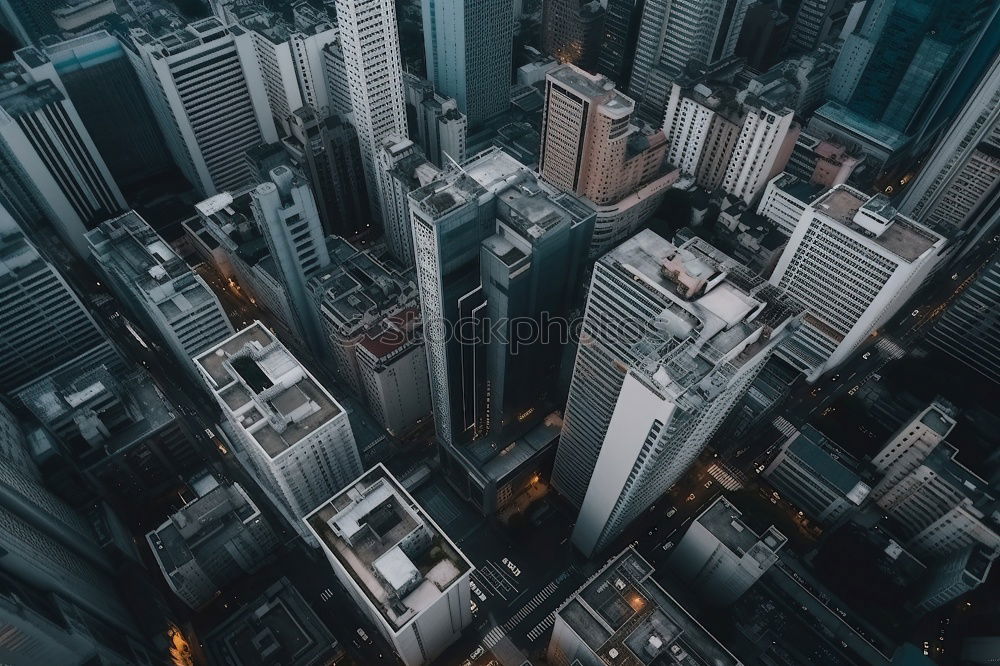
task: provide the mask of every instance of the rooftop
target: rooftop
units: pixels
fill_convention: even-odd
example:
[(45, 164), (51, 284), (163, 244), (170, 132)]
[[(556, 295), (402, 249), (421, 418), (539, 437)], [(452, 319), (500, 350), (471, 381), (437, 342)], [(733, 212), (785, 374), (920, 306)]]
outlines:
[(787, 443), (787, 450), (798, 458), (816, 473), (818, 477), (835, 488), (858, 505), (868, 495), (870, 488), (862, 482), (855, 468), (856, 462), (848, 454), (837, 447), (811, 425), (805, 425), (801, 432), (793, 435)]
[(609, 562), (572, 597), (559, 608), (558, 614), (604, 663), (616, 666), (642, 666), (648, 664), (678, 664), (682, 666), (738, 666), (741, 662), (652, 579), (653, 567), (632, 548), (628, 548)]
[(943, 237), (897, 212), (883, 195), (870, 196), (846, 185), (839, 185), (814, 201), (811, 205), (817, 212), (875, 243), (904, 261), (912, 262), (943, 242)]
[(184, 506), (156, 529), (146, 535), (153, 552), (165, 576), (171, 580), (177, 579), (180, 586), (186, 574), (185, 565), (200, 558), (211, 558), (217, 549), (226, 548), (230, 539), (242, 530), (246, 524), (261, 516), (257, 507), (237, 483), (223, 485), (208, 474), (208, 479), (215, 483), (203, 486), (198, 498)]
[(233, 415), (240, 426), (272, 459), (281, 455), (300, 441), (343, 414), (343, 409), (330, 394), (258, 320), (194, 359), (206, 376), (210, 388)]
[(745, 553), (751, 553), (756, 557), (758, 553), (763, 556), (768, 556), (781, 549), (787, 540), (774, 526), (759, 535), (743, 522), (741, 512), (725, 498), (721, 496), (697, 517), (695, 521), (706, 529), (731, 551), (741, 556)]
[(547, 79), (564, 87), (581, 97), (599, 105), (604, 112), (614, 117), (626, 117), (632, 114), (635, 104), (632, 99), (616, 90), (614, 82), (601, 74), (590, 74), (574, 65), (565, 64), (550, 70), (547, 74)]
[(304, 519), (329, 554), (337, 560), (390, 629), (398, 633), (471, 570), (473, 566), (383, 465), (378, 464)]

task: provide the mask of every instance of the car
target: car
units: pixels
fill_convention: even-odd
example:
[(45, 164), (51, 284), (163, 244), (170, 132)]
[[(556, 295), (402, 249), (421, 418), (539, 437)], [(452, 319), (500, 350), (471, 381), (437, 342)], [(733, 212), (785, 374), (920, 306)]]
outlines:
[(956, 273), (951, 276), (952, 281), (953, 280), (956, 280), (960, 274)]
[(470, 608), (472, 613), (477, 613), (479, 609), (479, 608), (475, 601), (470, 601)]
[(761, 473), (766, 469), (766, 465), (762, 464), (756, 468), (757, 473)]
[(675, 507), (671, 507), (665, 514), (667, 518), (673, 517), (677, 512), (677, 510)]
[(919, 316), (920, 312), (920, 310), (918, 309), (916, 309), (911, 312), (911, 316), (914, 317), (915, 317)]
[(840, 376), (839, 372), (838, 374), (836, 374), (831, 378), (831, 382), (835, 382), (839, 380)]
[(686, 501), (693, 501), (696, 499), (696, 495), (693, 493), (692, 493), (687, 497)]
[(356, 632), (361, 639), (366, 642), (369, 642), (369, 637), (365, 630), (361, 628), (357, 628)]
[(663, 550), (666, 551), (670, 550), (674, 545), (674, 541), (667, 541), (662, 547)]

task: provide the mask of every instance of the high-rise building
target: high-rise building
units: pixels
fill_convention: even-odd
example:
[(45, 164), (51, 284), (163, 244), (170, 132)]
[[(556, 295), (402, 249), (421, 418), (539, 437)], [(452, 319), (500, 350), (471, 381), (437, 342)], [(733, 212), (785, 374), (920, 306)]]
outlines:
[(560, 606), (555, 613), (551, 638), (546, 651), (547, 663), (557, 666), (571, 666), (575, 664), (653, 664), (657, 663), (708, 664), (715, 666), (741, 666), (742, 662), (692, 616), (683, 605), (663, 590), (654, 578), (655, 568), (633, 549), (629, 548), (610, 560), (577, 592)]
[(615, 89), (614, 83), (600, 75), (591, 75), (572, 65), (562, 65), (547, 73), (539, 172), (544, 180), (561, 189), (582, 196), (597, 213), (590, 254), (593, 259), (633, 233), (656, 209), (664, 193), (677, 178), (679, 173), (666, 162), (667, 141), (663, 132), (648, 132), (633, 125), (634, 102)]
[(300, 176), (287, 166), (279, 166), (269, 172), (269, 179), (251, 191), (251, 204), (254, 217), (269, 248), (292, 311), (300, 338), (308, 344), (314, 353), (321, 354), (327, 349), (322, 342), (322, 328), (316, 307), (307, 287), (308, 280), (326, 269), (331, 264), (325, 235), (312, 191)]
[(144, 91), (118, 37), (102, 30), (61, 42), (47, 44), (42, 48), (45, 58), (20, 59), (35, 80), (50, 79), (67, 94), (115, 181), (124, 188), (175, 168)]
[(635, 50), (643, 4), (643, 0), (608, 0), (603, 25), (603, 37), (596, 68), (596, 72), (607, 77), (623, 90), (628, 90)]
[(468, 119), (458, 108), (456, 100), (441, 95), (436, 92), (432, 83), (408, 73), (404, 73), (403, 78), (411, 127), (413, 138), (423, 149), (429, 160), (437, 166), (443, 169), (455, 163), (460, 164), (465, 160)]
[[(532, 172), (504, 152), (493, 149), (410, 194), (417, 273), (425, 330), (435, 424), (439, 441), (447, 448), (456, 447), (518, 422), (516, 415), (532, 407), (541, 418), (543, 398), (552, 385), (559, 344), (532, 345), (513, 338), (510, 329), (519, 319), (534, 321), (541, 327), (543, 313), (557, 323), (577, 299), (581, 272), (593, 222), (593, 212), (573, 195), (556, 191), (536, 179)], [(475, 331), (493, 324), (497, 336), (477, 336)], [(487, 339), (497, 346), (490, 350), (482, 342)]]
[(117, 354), (83, 304), (53, 265), (46, 261), (26, 238), (7, 211), (0, 207), (0, 368), (0, 391), (10, 392), (78, 357), (92, 357), (98, 362), (110, 360)]
[(232, 335), (234, 330), (218, 299), (199, 274), (193, 271), (138, 213), (131, 211), (124, 215), (105, 222), (86, 234), (92, 261), (119, 298), (130, 308), (132, 315), (162, 339), (178, 361), (197, 377), (197, 372), (191, 359), (203, 350)]
[(51, 66), (38, 50), (30, 47), (18, 52), (19, 61), (13, 61), (0, 67), (8, 83), (0, 93), (0, 158), (8, 167), (4, 176), (5, 184), (0, 189), (4, 204), (21, 224), (30, 225), (44, 218), (57, 230), (65, 243), (80, 256), (86, 256), (83, 232), (109, 216), (124, 211), (125, 201), (73, 104), (53, 74), (36, 81), (31, 73), (36, 67), (51, 73)]
[(0, 5), (0, 17), (4, 26), (22, 45), (27, 46), (33, 44), (44, 36), (58, 32), (52, 12), (66, 0), (1, 0)]
[(724, 497), (719, 497), (693, 521), (671, 553), (668, 563), (671, 572), (691, 585), (705, 602), (720, 606), (732, 604), (748, 590), (779, 558), (778, 554), (788, 539), (773, 526), (758, 534), (743, 521), (741, 512)]
[(364, 169), (357, 133), (344, 115), (332, 115), (324, 118), (315, 114), (311, 109), (304, 107), (292, 113), (290, 129), (291, 135), (282, 140), (286, 150), (310, 183), (326, 233), (352, 238), (369, 228), (370, 216)]
[(900, 427), (875, 456), (872, 461), (875, 471), (883, 475), (873, 494), (876, 500), (885, 489), (893, 486), (905, 476), (917, 468), (923, 459), (948, 436), (956, 424), (954, 408), (942, 402), (934, 402)]
[(486, 121), (506, 111), (510, 104), (514, 20), (511, 0), (487, 0), (475, 3), (467, 3), (460, 0), (421, 0), (425, 59), (429, 79), (439, 93), (455, 99), (459, 110), (465, 114), (471, 128), (478, 128)]
[(606, 11), (599, 0), (552, 0), (543, 4), (542, 33), (542, 47), (544, 52), (556, 58), (559, 62), (573, 64), (587, 71), (595, 71), (602, 44), (603, 24)]
[(689, 63), (711, 66), (731, 56), (734, 52), (742, 27), (744, 17), (751, 0), (648, 0), (644, 6), (635, 49), (635, 57), (628, 90), (637, 103), (637, 117), (651, 123), (660, 122), (672, 81), (683, 72)]
[(788, 238), (793, 234), (797, 225), (803, 218), (807, 208), (813, 200), (826, 192), (826, 188), (811, 184), (787, 172), (782, 172), (768, 183), (757, 207), (757, 213), (771, 221), (780, 232)]
[(221, 483), (208, 472), (188, 484), (196, 496), (155, 529), (146, 534), (146, 539), (163, 576), (171, 589), (189, 608), (198, 609), (214, 599), (222, 588), (243, 574), (255, 572), (267, 562), (267, 558), (279, 545), (278, 537), (252, 500), (237, 483)]
[(347, 414), (344, 409), (298, 360), (259, 322), (255, 322), (214, 348), (206, 351), (196, 359), (209, 389), (215, 396), (248, 459), (255, 478), (276, 503), (292, 526), (308, 539), (310, 535), (301, 519), (361, 473), (361, 461)]
[(802, 326), (791, 341), (778, 352), (807, 374), (809, 381), (814, 381), (826, 371), (838, 366), (874, 331), (887, 322), (919, 287), (936, 265), (946, 241), (939, 235), (897, 212), (883, 194), (870, 196), (846, 185), (841, 185), (812, 201), (795, 228), (771, 278), (771, 282), (804, 305), (808, 313)]
[(184, 28), (156, 37), (139, 28), (131, 30), (129, 53), (175, 162), (194, 187), (207, 196), (244, 187), (250, 183), (252, 175), (244, 157), (246, 150), (263, 142), (275, 142), (277, 136), (260, 65), (257, 59), (251, 34), (238, 26), (227, 26), (213, 17), (192, 23)]
[(309, 4), (297, 5), (297, 17), (306, 20), (291, 24), (276, 12), (258, 7), (239, 18), (239, 25), (249, 31), (252, 36), (274, 122), (287, 135), (289, 131), (289, 116), (305, 105), (322, 118), (330, 112), (324, 49), (338, 38), (337, 29), (325, 14), (315, 10)]
[(795, 15), (789, 38), (789, 47), (798, 51), (807, 52), (814, 50), (822, 42), (838, 37), (846, 22), (849, 3), (845, 0), (802, 0)]
[(309, 285), (317, 297), (330, 351), (340, 375), (356, 394), (363, 397), (372, 415), (390, 432), (397, 435), (405, 433), (429, 414), (431, 406), (424, 342), (420, 339), (419, 300), (415, 278), (411, 271), (399, 273), (380, 262), (367, 251), (358, 249), (341, 239), (328, 239), (333, 265), (331, 270), (313, 279)]
[(797, 309), (760, 278), (698, 238), (677, 247), (649, 230), (644, 230), (602, 257), (594, 271), (553, 476), (553, 485), (581, 508), (572, 537), (574, 545), (588, 556), (604, 548), (686, 472), (799, 315)]
[(964, 230), (970, 242), (992, 229), (991, 220), (1000, 206), (1000, 56), (996, 56), (986, 77), (985, 76), (959, 113), (954, 122), (942, 135), (926, 162), (906, 189), (900, 205), (900, 210), (939, 232), (953, 237)]
[(344, 54), (341, 44), (340, 34), (338, 29), (337, 38), (323, 49), (324, 66), (326, 82), (330, 105), (330, 114), (346, 115), (351, 113), (352, 109), (351, 95)]
[(344, 67), (349, 85), (354, 127), (357, 132), (371, 210), (377, 220), (381, 220), (381, 203), (385, 198), (382, 192), (384, 182), (378, 177), (377, 156), (384, 139), (391, 135), (407, 137), (407, 129), (395, 5), (391, 0), (338, 0), (336, 5), (341, 47), (344, 55)]
[(927, 340), (932, 346), (945, 352), (995, 382), (1000, 383), (1000, 287), (1000, 258), (995, 258), (982, 268), (978, 276), (948, 308), (929, 333)]
[(784, 50), (793, 23), (782, 11), (777, 0), (756, 0), (748, 6), (734, 53), (737, 57), (745, 58), (748, 69), (757, 72), (766, 72), (778, 63)]
[(139, 502), (149, 501), (175, 489), (180, 479), (188, 478), (205, 464), (205, 456), (181, 427), (178, 416), (149, 375), (142, 369), (124, 372), (84, 358), (72, 362), (19, 390), (16, 396), (55, 440), (41, 456), (53, 464), (76, 469), (87, 485), (106, 497), (113, 498), (125, 510)]
[(945, 605), (984, 583), (998, 554), (996, 550), (980, 544), (973, 544), (962, 549), (940, 562), (916, 594), (915, 609), (919, 612), (928, 612)]
[(780, 448), (775, 458), (762, 473), (769, 483), (789, 501), (801, 509), (811, 518), (822, 524), (832, 523), (862, 504), (872, 488), (859, 477), (856, 463), (847, 452), (838, 447), (809, 424), (800, 431), (793, 432)]
[(843, 144), (831, 139), (820, 139), (805, 132), (801, 132), (796, 140), (793, 150), (785, 167), (785, 171), (810, 185), (820, 185), (826, 188), (832, 188), (847, 182), (854, 170), (864, 163), (864, 154), (855, 155)]
[(441, 173), (437, 167), (428, 161), (424, 154), (412, 140), (391, 135), (384, 140), (378, 158), (378, 167), (381, 179), (385, 184), (382, 214), (384, 234), (390, 253), (403, 267), (410, 267), (414, 263), (412, 226), (408, 196), (410, 192), (426, 185), (440, 177)]
[(304, 523), (319, 542), (336, 576), (360, 609), (390, 644), (406, 666), (423, 666), (430, 663), (460, 637), (462, 630), (472, 622), (470, 576), (475, 567), (381, 463), (351, 482), (341, 493), (328, 498), (304, 519)]
[(794, 112), (789, 108), (773, 109), (762, 106), (749, 112), (744, 119), (740, 134), (734, 147), (722, 183), (723, 190), (749, 204), (757, 200), (769, 181), (783, 170), (791, 154), (799, 133), (799, 126), (794, 121)]

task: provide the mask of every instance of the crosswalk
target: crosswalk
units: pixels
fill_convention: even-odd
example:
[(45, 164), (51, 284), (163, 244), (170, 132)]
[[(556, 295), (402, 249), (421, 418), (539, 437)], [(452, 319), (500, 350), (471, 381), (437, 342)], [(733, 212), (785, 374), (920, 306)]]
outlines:
[(712, 476), (724, 489), (731, 491), (736, 491), (743, 487), (742, 484), (735, 475), (735, 474), (724, 468), (718, 464), (714, 463), (707, 470), (708, 474)]
[(502, 627), (494, 627), (484, 638), (482, 642), (483, 647), (488, 650), (494, 647), (506, 634)]
[(509, 631), (515, 627), (540, 604), (544, 602), (555, 590), (558, 584), (554, 582), (550, 582), (547, 586), (540, 591), (503, 625), (506, 631)]
[(773, 421), (774, 427), (780, 432), (787, 437), (789, 437), (797, 432), (797, 428), (790, 422), (782, 416), (777, 416)]
[(527, 634), (527, 638), (532, 642), (536, 640), (554, 624), (556, 614), (554, 610), (540, 622)]
[(906, 355), (906, 351), (903, 347), (893, 340), (887, 337), (884, 337), (876, 343), (875, 347), (881, 352), (891, 359), (901, 359)]

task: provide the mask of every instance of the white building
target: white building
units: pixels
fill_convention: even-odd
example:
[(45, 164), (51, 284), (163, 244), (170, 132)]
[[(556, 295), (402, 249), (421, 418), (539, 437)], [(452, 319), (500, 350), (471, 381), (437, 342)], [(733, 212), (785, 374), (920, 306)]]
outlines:
[(771, 278), (771, 282), (802, 303), (808, 311), (804, 324), (793, 339), (780, 352), (812, 381), (841, 363), (867, 338), (893, 316), (932, 271), (945, 244), (943, 237), (897, 212), (884, 195), (869, 196), (842, 184), (813, 201), (794, 230)]
[(10, 392), (78, 357), (89, 355), (98, 363), (115, 357), (116, 353), (82, 302), (55, 267), (45, 260), (25, 236), (5, 209), (0, 206), (0, 368), (0, 391)]
[(157, 38), (138, 28), (132, 30), (130, 54), (175, 162), (191, 183), (207, 196), (248, 185), (252, 175), (244, 156), (246, 150), (261, 143), (275, 142), (277, 136), (264, 82), (251, 34), (238, 26), (226, 26), (212, 16)]
[(81, 256), (87, 255), (83, 233), (108, 216), (125, 210), (125, 201), (107, 166), (47, 57), (33, 47), (17, 51), (17, 60), (3, 65), (0, 70), (6, 83), (0, 94), (0, 155), (4, 164), (1, 168), (0, 201), (20, 223), (36, 223), (42, 218), (52, 224), (68, 247)]
[(421, 666), (432, 663), (461, 633), (472, 621), (469, 578), (474, 566), (383, 465), (379, 464), (352, 482), (340, 493), (330, 498), (305, 518), (304, 522), (325, 553), (337, 578), (361, 609), (395, 650), (406, 666)]
[[(574, 545), (587, 555), (604, 548), (684, 473), (748, 387), (799, 312), (763, 280), (698, 238), (677, 247), (646, 229), (604, 256), (595, 272), (564, 421), (552, 482), (570, 495), (581, 484), (587, 488), (572, 537)], [(613, 311), (639, 304), (653, 311), (622, 326), (651, 327), (653, 332), (634, 337), (618, 334)]]
[(557, 666), (623, 664), (710, 664), (714, 666), (740, 666), (741, 662), (676, 600), (662, 589), (654, 579), (655, 568), (632, 548), (628, 548), (605, 564), (584, 586), (562, 604), (555, 613), (552, 634), (546, 653), (547, 663)]
[(253, 573), (266, 563), (268, 557), (279, 545), (278, 537), (252, 500), (237, 483), (222, 484), (208, 472), (189, 485), (197, 496), (155, 529), (146, 534), (146, 539), (163, 576), (173, 592), (191, 608), (198, 609), (214, 599), (224, 587), (245, 573)]
[(512, 0), (492, 0), (488, 2), (467, 3), (461, 0), (421, 0), (424, 31), (424, 49), (428, 78), (441, 94), (455, 99), (459, 110), (466, 115), (471, 126), (478, 129), (485, 121), (506, 111), (510, 104), (510, 88), (514, 25)]
[(877, 500), (886, 488), (893, 486), (906, 474), (912, 472), (929, 453), (949, 435), (956, 423), (953, 407), (935, 401), (898, 430), (872, 460), (875, 470), (885, 476), (874, 490), (873, 497)]
[(241, 18), (239, 24), (251, 32), (271, 110), (276, 125), (283, 128), (283, 134), (289, 134), (289, 115), (303, 106), (309, 106), (320, 118), (330, 114), (330, 101), (328, 92), (324, 48), (336, 41), (339, 32), (326, 16), (306, 5), (298, 5), (296, 15), (309, 19), (306, 25), (289, 24), (278, 14), (263, 8)]
[(378, 155), (377, 165), (380, 180), (384, 183), (382, 209), (383, 230), (390, 253), (404, 267), (412, 266), (414, 262), (413, 234), (408, 197), (409, 193), (432, 182), (441, 176), (441, 171), (426, 159), (425, 155), (415, 143), (409, 139), (391, 135), (385, 138)]
[(341, 47), (349, 86), (353, 120), (358, 135), (371, 207), (376, 219), (380, 219), (381, 206), (386, 197), (382, 190), (386, 185), (377, 168), (378, 153), (385, 138), (391, 135), (407, 137), (407, 128), (395, 4), (392, 0), (338, 0), (336, 4)]
[(166, 342), (174, 356), (198, 376), (191, 359), (205, 349), (232, 335), (234, 330), (219, 300), (200, 275), (193, 271), (138, 213), (132, 211), (108, 221), (86, 234), (92, 260), (120, 299), (130, 307), (135, 316)]
[(772, 110), (765, 105), (753, 110), (746, 116), (722, 183), (723, 191), (742, 199), (749, 204), (755, 201), (772, 178), (783, 170), (793, 150), (800, 128), (794, 121), (794, 112), (787, 108)]
[(720, 606), (732, 604), (738, 599), (779, 559), (778, 553), (788, 539), (773, 526), (758, 535), (743, 522), (740, 511), (721, 495), (693, 521), (670, 555), (668, 565), (672, 572), (690, 584), (705, 602)]
[(403, 79), (407, 103), (413, 113), (416, 137), (412, 137), (420, 144), (430, 161), (443, 170), (453, 163), (462, 164), (465, 160), (468, 119), (459, 109), (455, 99), (443, 96), (436, 92), (431, 82), (404, 72)]
[(813, 200), (825, 191), (824, 187), (812, 185), (789, 173), (783, 172), (769, 181), (755, 212), (774, 223), (776, 228), (787, 237), (791, 237), (798, 223), (803, 219), (806, 209)]
[(248, 458), (255, 477), (270, 494), (291, 524), (308, 539), (311, 535), (300, 520), (332, 494), (337, 492), (361, 472), (361, 462), (347, 414), (328, 392), (260, 322), (255, 322), (219, 345), (196, 358), (206, 383), (238, 437), (240, 447)]

